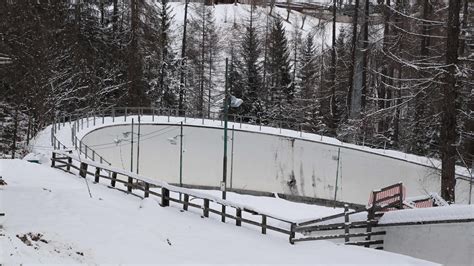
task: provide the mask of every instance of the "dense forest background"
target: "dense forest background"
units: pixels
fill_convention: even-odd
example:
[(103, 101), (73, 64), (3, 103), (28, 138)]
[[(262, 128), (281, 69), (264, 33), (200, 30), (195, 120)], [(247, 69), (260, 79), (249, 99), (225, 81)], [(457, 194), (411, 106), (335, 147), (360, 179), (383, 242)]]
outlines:
[[(32, 136), (60, 115), (120, 106), (133, 106), (180, 109), (182, 113), (211, 117), (212, 112), (221, 110), (225, 80), (225, 57), (229, 60), (227, 80), (231, 93), (244, 100), (243, 106), (230, 112), (246, 116), (246, 121), (287, 127), (332, 136), (344, 141), (439, 158), (443, 159), (443, 176), (453, 176), (455, 163), (472, 168), (474, 149), (474, 128), (472, 114), (474, 103), (473, 77), (474, 43), (472, 35), (474, 5), (467, 0), (386, 0), (375, 3), (363, 0), (333, 3), (333, 19), (322, 21), (309, 30), (303, 28), (306, 16), (289, 10), (286, 17), (275, 11), (274, 2), (255, 1), (252, 5), (243, 5), (247, 13), (237, 18), (229, 18), (225, 27), (216, 21), (214, 2), (193, 2), (186, 8), (187, 21), (176, 21), (173, 5), (166, 0), (101, 0), (81, 1), (38, 0), (32, 1), (0, 0), (0, 60), (0, 105), (0, 153), (18, 157), (25, 153)], [(336, 23), (342, 4), (351, 7), (347, 12), (353, 20), (348, 23)], [(301, 24), (290, 29), (286, 28), (290, 14), (302, 16)], [(328, 45), (321, 44), (322, 35), (328, 35)], [(327, 34), (321, 30), (329, 25), (333, 30)]]

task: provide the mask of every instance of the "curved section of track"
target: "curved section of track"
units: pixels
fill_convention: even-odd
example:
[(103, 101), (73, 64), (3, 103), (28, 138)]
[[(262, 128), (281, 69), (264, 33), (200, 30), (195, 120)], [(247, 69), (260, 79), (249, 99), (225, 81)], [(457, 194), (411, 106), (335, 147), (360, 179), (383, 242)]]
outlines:
[[(438, 161), (394, 151), (378, 150), (340, 142), (332, 138), (289, 130), (236, 123), (230, 123), (229, 141), (227, 188), (284, 194), (299, 197), (315, 198), (362, 204), (366, 204), (371, 190), (402, 181), (407, 188), (408, 197), (440, 190), (440, 174), (437, 168)], [(183, 167), (182, 184), (187, 185), (210, 187), (219, 187), (222, 177), (223, 133), (221, 121), (159, 116), (142, 116), (139, 163), (139, 173), (145, 176), (179, 184), (180, 154), (179, 136), (180, 132), (180, 123), (183, 122)], [(126, 117), (100, 118), (94, 123), (89, 119), (89, 127), (84, 126), (84, 121), (70, 124), (74, 130), (66, 126), (57, 133), (66, 143), (70, 137), (60, 132), (74, 131), (81, 140), (93, 150), (111, 162), (113, 166), (129, 170), (131, 166), (131, 154), (130, 135), (125, 137), (124, 133), (131, 131), (131, 118), (135, 121), (134, 133), (138, 131), (137, 116)], [(458, 168), (457, 202), (468, 202), (469, 188), (466, 173)], [(133, 170), (137, 170), (138, 137), (134, 135)]]

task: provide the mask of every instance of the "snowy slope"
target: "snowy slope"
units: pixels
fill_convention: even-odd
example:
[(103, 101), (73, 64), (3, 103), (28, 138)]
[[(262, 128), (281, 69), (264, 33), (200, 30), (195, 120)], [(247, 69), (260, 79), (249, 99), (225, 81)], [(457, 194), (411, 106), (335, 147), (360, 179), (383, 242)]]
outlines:
[(217, 216), (204, 219), (192, 212), (180, 212), (178, 208), (161, 208), (153, 198), (143, 200), (89, 181), (92, 198), (90, 197), (84, 180), (56, 169), (19, 160), (0, 160), (0, 174), (9, 185), (0, 187), (0, 210), (7, 214), (0, 222), (4, 226), (0, 231), (0, 263), (180, 263), (235, 263), (326, 264), (330, 263), (371, 264), (395, 264), (428, 265), (428, 262), (382, 251), (346, 246), (340, 246), (326, 241), (322, 241), (290, 245), (285, 236), (275, 233), (261, 235), (253, 228), (244, 226), (240, 228), (230, 224), (222, 224)]
[[(287, 32), (287, 38), (291, 38), (291, 34), (296, 30), (300, 30), (304, 37), (309, 32), (315, 33), (315, 45), (330, 45), (332, 33), (332, 22), (328, 22), (317, 18), (308, 16), (306, 17), (302, 30), (303, 16), (301, 13), (292, 11), (290, 14), (289, 21), (285, 21), (287, 14), (287, 10), (283, 8), (275, 7), (273, 13), (281, 17), (285, 28)], [(234, 23), (241, 25), (245, 25), (250, 13), (250, 5), (242, 4), (220, 4), (213, 7), (216, 25), (222, 36), (228, 42), (228, 45), (235, 45), (235, 40), (230, 39), (230, 30)], [(173, 25), (178, 38), (177, 42), (180, 50), (182, 26), (184, 19), (184, 3), (174, 2), (170, 2), (173, 11), (174, 17)], [(257, 28), (264, 33), (266, 21), (266, 15), (270, 9), (257, 6), (256, 10)], [(193, 16), (191, 11), (198, 8), (199, 3), (191, 3), (189, 7), (189, 15), (188, 19)], [(336, 23), (337, 35), (341, 27), (346, 25), (346, 23)]]

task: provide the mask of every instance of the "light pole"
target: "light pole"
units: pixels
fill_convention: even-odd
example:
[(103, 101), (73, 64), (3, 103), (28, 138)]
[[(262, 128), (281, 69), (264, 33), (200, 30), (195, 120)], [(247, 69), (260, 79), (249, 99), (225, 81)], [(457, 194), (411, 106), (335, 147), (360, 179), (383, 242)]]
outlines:
[(133, 143), (134, 127), (134, 119), (132, 118), (131, 128), (131, 132), (130, 136), (131, 140), (130, 139), (131, 145), (131, 155), (130, 159), (131, 161), (130, 172), (134, 173), (133, 172), (133, 147), (134, 141)]
[(182, 172), (183, 174), (183, 122), (180, 122), (180, 134), (168, 139), (168, 140), (172, 146), (177, 144), (177, 137), (179, 136), (180, 138), (180, 154), (179, 173), (179, 184), (181, 188), (183, 184), (182, 180), (183, 180)]
[[(141, 132), (140, 134), (141, 128), (141, 120), (139, 115), (138, 120), (138, 133), (134, 133), (134, 120), (132, 117), (131, 130), (132, 131), (124, 132), (122, 133), (124, 138), (128, 138), (129, 134), (130, 136), (131, 149), (130, 162), (130, 170), (133, 174), (133, 153), (134, 139), (134, 135), (137, 135), (137, 163), (136, 173), (139, 174), (139, 168), (140, 148), (140, 140)], [(121, 141), (122, 140), (117, 140), (117, 143)]]
[[(224, 143), (223, 166), (223, 178), (221, 184), (222, 195), (222, 199), (226, 199), (226, 191), (227, 169), (227, 142), (228, 120), (228, 111), (229, 105), (236, 108), (240, 106), (243, 102), (242, 100), (235, 97), (231, 95), (230, 102), (228, 96), (229, 96), (228, 89), (228, 58), (226, 58), (225, 86), (224, 105)], [(222, 205), (222, 222), (225, 222), (225, 205)]]
[(180, 125), (180, 169), (179, 173), (180, 187), (182, 187), (182, 181), (183, 163), (183, 122), (181, 122)]

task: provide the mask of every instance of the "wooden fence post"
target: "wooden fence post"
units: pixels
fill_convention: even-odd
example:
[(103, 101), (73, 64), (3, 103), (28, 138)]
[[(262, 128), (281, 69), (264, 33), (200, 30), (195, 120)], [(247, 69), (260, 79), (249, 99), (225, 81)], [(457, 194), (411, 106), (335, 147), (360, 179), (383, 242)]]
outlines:
[(117, 173), (116, 172), (112, 172), (111, 182), (111, 186), (114, 187), (115, 187), (117, 177)]
[(399, 202), (399, 209), (403, 209), (403, 184), (401, 183), (399, 183), (399, 191), (400, 195)]
[(96, 167), (95, 176), (94, 174), (95, 179), (94, 182), (99, 183), (100, 173), (101, 169), (98, 167)]
[(204, 217), (209, 217), (209, 199), (204, 199), (203, 214)]
[(67, 159), (68, 162), (66, 168), (67, 171), (70, 172), (70, 168), (72, 164), (72, 159), (73, 158), (69, 157)]
[(52, 152), (51, 167), (55, 168), (53, 167), (55, 167), (55, 163), (56, 153), (54, 152)]
[(81, 161), (79, 175), (84, 178), (86, 178), (87, 174), (87, 170), (88, 166), (86, 163), (82, 162)]
[(226, 207), (223, 203), (222, 205), (221, 212), (222, 212), (221, 219), (221, 221), (225, 223), (225, 217), (226, 219), (225, 215), (226, 211)]
[(236, 211), (236, 226), (241, 226), (242, 212), (243, 211), (239, 208), (237, 208)]
[(127, 187), (127, 191), (130, 192), (132, 192), (133, 179), (132, 177), (128, 177)]
[(149, 191), (150, 185), (149, 183), (145, 183), (144, 193), (144, 197), (146, 198), (149, 197)]
[(291, 223), (290, 230), (289, 240), (290, 244), (294, 244), (295, 233), (295, 229), (296, 225), (295, 223)]
[(188, 194), (184, 194), (184, 199), (183, 210), (188, 210), (189, 195)]
[(344, 227), (345, 239), (345, 243), (349, 242), (350, 238), (349, 237), (349, 217), (348, 212), (349, 214), (349, 208), (347, 204), (345, 204), (344, 207)]
[(266, 234), (267, 218), (267, 216), (266, 215), (262, 215), (262, 231), (261, 229), (262, 234)]
[[(375, 204), (376, 200), (377, 192), (373, 191), (372, 191), (372, 199), (373, 197), (372, 206), (368, 209), (367, 222), (367, 228), (366, 232), (369, 233), (373, 232), (372, 231), (372, 221), (375, 217), (376, 203)], [(370, 233), (367, 237), (366, 235), (366, 241), (370, 241), (371, 239)], [(369, 243), (365, 245), (365, 247), (370, 247)]]
[(162, 199), (161, 206), (164, 207), (169, 206), (169, 190), (167, 188), (163, 187), (162, 187), (162, 194), (161, 192)]

